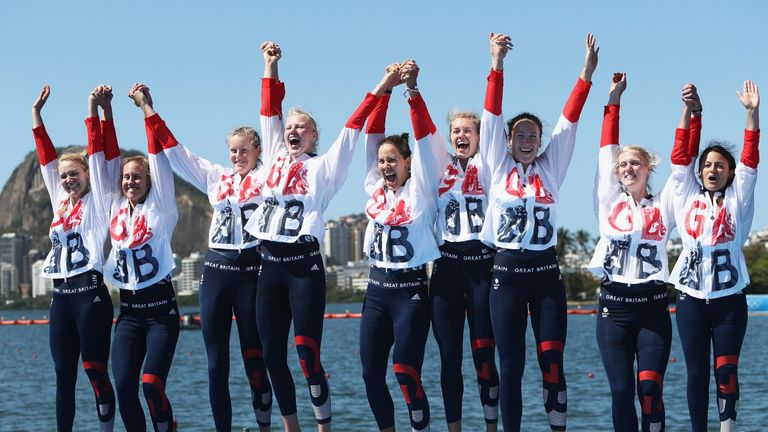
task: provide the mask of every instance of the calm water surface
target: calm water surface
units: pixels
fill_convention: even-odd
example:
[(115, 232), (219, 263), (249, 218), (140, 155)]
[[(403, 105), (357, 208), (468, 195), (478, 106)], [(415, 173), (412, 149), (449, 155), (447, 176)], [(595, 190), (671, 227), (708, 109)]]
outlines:
[[(0, 327), (0, 431), (55, 431), (55, 376), (48, 344), (48, 325)], [(565, 364), (568, 387), (568, 431), (611, 431), (610, 394), (594, 337), (595, 317), (570, 315), (568, 323), (569, 331), (565, 354)], [(334, 427), (335, 431), (377, 431), (376, 425), (365, 396), (358, 350), (359, 319), (327, 319), (324, 326), (323, 364), (329, 376), (332, 396)], [(208, 401), (207, 364), (201, 331), (182, 331), (167, 386), (167, 391), (181, 431), (208, 431), (214, 429)], [(768, 357), (768, 317), (751, 315), (739, 364), (741, 397), (738, 414), (740, 432), (768, 430), (768, 375), (765, 368)], [(690, 431), (685, 393), (685, 366), (679, 340), (675, 329), (670, 363), (665, 378), (664, 391), (668, 431)], [(541, 378), (536, 361), (532, 333), (530, 329), (523, 393), (524, 399), (523, 431), (547, 431), (548, 425), (542, 404)], [(245, 427), (258, 431), (250, 405), (250, 395), (239, 356), (233, 356), (230, 383), (233, 407), (233, 430), (239, 432)], [(439, 356), (434, 339), (430, 336), (422, 378), (430, 402), (433, 431), (446, 431), (439, 381)], [(463, 371), (465, 386), (463, 420), (464, 431), (484, 431), (484, 424), (476, 387), (469, 345), (465, 340)], [(81, 368), (77, 386), (76, 431), (97, 431), (93, 394), (87, 378)], [(291, 366), (297, 387), (297, 403), (303, 431), (316, 430), (307, 389), (293, 346), (289, 345)], [(388, 380), (395, 404), (398, 431), (410, 431), (405, 403), (390, 368)], [(7, 311), (0, 313), (5, 319), (42, 318), (47, 311)], [(714, 399), (714, 386), (711, 382), (710, 431), (719, 430)], [(361, 305), (328, 305), (327, 312), (360, 311)], [(272, 418), (273, 426), (282, 425), (275, 401)], [(232, 353), (240, 353), (233, 326)], [(124, 431), (118, 413), (115, 431)]]

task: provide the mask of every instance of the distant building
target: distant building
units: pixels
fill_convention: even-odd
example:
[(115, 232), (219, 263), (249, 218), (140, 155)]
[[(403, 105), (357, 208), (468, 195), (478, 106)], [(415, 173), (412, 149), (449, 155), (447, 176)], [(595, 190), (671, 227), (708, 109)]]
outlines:
[(333, 220), (326, 222), (325, 240), (323, 244), (323, 251), (327, 259), (333, 264), (344, 265), (349, 262), (355, 262), (366, 259), (363, 249), (365, 231), (368, 221), (366, 215), (361, 213), (341, 217), (337, 220)]
[(43, 277), (41, 273), (44, 266), (45, 261), (41, 259), (33, 262), (31, 266), (32, 282), (31, 280), (32, 288), (32, 297), (44, 296), (52, 293), (53, 289), (53, 279)]
[(0, 262), (0, 294), (6, 298), (15, 298), (19, 296), (19, 288), (17, 271), (15, 265), (5, 262)]
[(31, 282), (29, 265), (25, 266), (25, 258), (30, 249), (31, 241), (29, 236), (23, 234), (11, 233), (7, 233), (0, 235), (0, 262), (4, 262), (13, 266), (15, 270), (12, 280), (9, 280), (0, 290), (0, 294), (6, 297), (17, 297), (20, 295), (19, 286), (23, 283), (27, 283)]
[(180, 275), (181, 281), (181, 285), (179, 290), (179, 294), (190, 294), (199, 291), (200, 279), (202, 273), (204, 258), (204, 256), (197, 252), (192, 252), (188, 257), (181, 259), (181, 271)]

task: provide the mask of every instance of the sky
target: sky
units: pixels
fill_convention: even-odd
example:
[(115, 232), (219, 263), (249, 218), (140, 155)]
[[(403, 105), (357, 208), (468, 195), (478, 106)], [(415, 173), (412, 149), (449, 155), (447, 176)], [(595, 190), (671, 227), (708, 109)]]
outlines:
[[(575, 154), (561, 192), (558, 223), (569, 230), (583, 229), (598, 234), (591, 198), (602, 117), (613, 71), (628, 73), (628, 88), (622, 99), (621, 144), (642, 144), (660, 155), (662, 161), (652, 179), (653, 190), (659, 190), (669, 174), (669, 155), (681, 109), (680, 90), (688, 81), (697, 84), (704, 108), (702, 140), (727, 140), (741, 151), (746, 115), (735, 94), (746, 78), (757, 82), (768, 100), (768, 25), (768, 1), (647, 1), (643, 2), (567, 1), (526, 2), (380, 1), (215, 2), (192, 0), (110, 2), (0, 1), (0, 82), (5, 83), (0, 100), (0, 186), (33, 147), (30, 109), (42, 85), (50, 82), (53, 92), (42, 114), (55, 146), (84, 145), (88, 94), (98, 83), (113, 85), (116, 130), (122, 148), (147, 149), (141, 113), (126, 96), (131, 83), (143, 82), (151, 86), (155, 107), (182, 144), (211, 161), (226, 164), (229, 159), (224, 137), (231, 128), (244, 124), (258, 125), (260, 80), (264, 69), (259, 44), (270, 39), (281, 45), (280, 77), (286, 84), (285, 109), (296, 105), (312, 112), (320, 125), (320, 154), (326, 150), (365, 94), (378, 83), (387, 64), (413, 57), (421, 67), (419, 86), (436, 124), (447, 137), (446, 115), (453, 107), (481, 112), (489, 63), (488, 32), (510, 34), (515, 47), (505, 61), (504, 115), (507, 119), (522, 111), (535, 112), (543, 121), (548, 136), (583, 65), (585, 33), (595, 33), (600, 52), (592, 89), (579, 123)], [(364, 210), (364, 146), (361, 138), (345, 184), (325, 213), (327, 219)], [(387, 132), (411, 132), (406, 100), (397, 89), (390, 104)], [(768, 227), (768, 179), (763, 174), (757, 185), (753, 230)]]

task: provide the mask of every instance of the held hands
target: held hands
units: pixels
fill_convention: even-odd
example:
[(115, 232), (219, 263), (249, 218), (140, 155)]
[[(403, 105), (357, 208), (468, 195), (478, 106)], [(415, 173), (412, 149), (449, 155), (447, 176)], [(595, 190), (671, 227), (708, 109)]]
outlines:
[(265, 41), (260, 45), (265, 63), (275, 63), (279, 61), (282, 55), (281, 49), (278, 44), (271, 41)]
[(596, 39), (594, 35), (589, 32), (586, 37), (585, 44), (586, 52), (583, 70), (580, 77), (584, 82), (590, 83), (592, 75), (596, 69), (598, 62), (598, 57), (599, 47), (596, 46)]
[(620, 105), (620, 99), (627, 86), (627, 74), (618, 72), (613, 74), (612, 82), (609, 94), (609, 105)]
[(417, 90), (417, 79), (420, 70), (414, 59), (409, 59), (401, 63), (399, 74), (400, 72), (400, 80), (405, 83), (409, 90)]
[(153, 103), (149, 87), (141, 83), (135, 83), (129, 91), (128, 96), (133, 100), (134, 104), (144, 112), (146, 117), (148, 117), (154, 114)]
[(495, 70), (500, 71), (503, 69), (503, 61), (509, 51), (513, 49), (512, 39), (507, 35), (490, 33), (489, 39), (490, 41), (490, 52), (492, 59), (492, 66)]
[(750, 80), (746, 80), (743, 85), (743, 92), (739, 93), (737, 90), (737, 95), (744, 107), (748, 110), (755, 110), (759, 108), (760, 99), (758, 86), (754, 82)]
[(688, 83), (683, 87), (682, 92), (682, 101), (684, 102), (686, 109), (690, 110), (692, 114), (696, 115), (700, 115), (702, 111), (702, 105), (698, 94), (697, 89), (694, 84)]
[(381, 82), (385, 89), (391, 91), (395, 87), (403, 83), (401, 79), (401, 65), (398, 63), (394, 63), (387, 66), (385, 74)]
[(47, 100), (50, 94), (50, 84), (45, 84), (41, 90), (36, 100), (33, 105), (33, 111), (37, 112), (41, 111)]
[(113, 94), (111, 86), (105, 85), (98, 85), (90, 94), (88, 99), (90, 107), (94, 108), (100, 106), (105, 109), (110, 106)]

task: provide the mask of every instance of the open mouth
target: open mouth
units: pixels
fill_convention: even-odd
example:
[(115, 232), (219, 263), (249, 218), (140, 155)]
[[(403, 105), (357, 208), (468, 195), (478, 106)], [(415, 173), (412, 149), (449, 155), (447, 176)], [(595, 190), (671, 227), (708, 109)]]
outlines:
[(387, 173), (385, 171), (384, 176), (384, 178), (385, 182), (389, 184), (393, 184), (396, 182), (397, 176), (395, 172)]
[(533, 148), (529, 147), (520, 147), (519, 150), (520, 153), (525, 154), (529, 154), (533, 152)]
[(290, 138), (289, 136), (289, 145), (292, 147), (298, 147), (301, 141), (299, 137), (295, 136), (291, 136)]
[(469, 148), (469, 143), (465, 141), (459, 140), (456, 145), (458, 151), (459, 150), (468, 150)]

